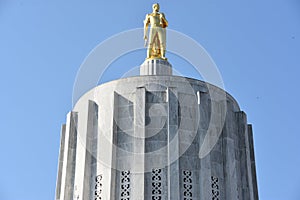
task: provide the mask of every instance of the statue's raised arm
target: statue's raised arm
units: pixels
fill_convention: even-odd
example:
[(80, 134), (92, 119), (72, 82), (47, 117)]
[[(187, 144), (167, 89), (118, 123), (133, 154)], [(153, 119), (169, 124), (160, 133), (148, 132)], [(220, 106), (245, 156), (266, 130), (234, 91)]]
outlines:
[[(145, 19), (144, 22), (144, 39), (146, 43), (147, 48), (147, 59), (153, 59), (155, 58), (167, 60), (166, 59), (165, 55), (166, 51), (166, 27), (168, 26), (168, 22), (166, 19), (164, 14), (159, 12), (159, 4), (157, 3), (158, 4), (153, 4), (152, 9), (153, 7), (153, 12), (149, 14), (147, 14)], [(147, 36), (149, 24), (151, 27), (149, 33), (149, 37)]]

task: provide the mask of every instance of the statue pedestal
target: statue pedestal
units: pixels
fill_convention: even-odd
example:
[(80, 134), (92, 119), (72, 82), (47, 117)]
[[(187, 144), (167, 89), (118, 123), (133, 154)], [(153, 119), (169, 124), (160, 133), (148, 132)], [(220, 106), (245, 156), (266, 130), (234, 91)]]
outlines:
[(144, 62), (140, 67), (140, 75), (172, 75), (172, 66), (167, 60), (159, 59), (148, 59), (144, 61)]

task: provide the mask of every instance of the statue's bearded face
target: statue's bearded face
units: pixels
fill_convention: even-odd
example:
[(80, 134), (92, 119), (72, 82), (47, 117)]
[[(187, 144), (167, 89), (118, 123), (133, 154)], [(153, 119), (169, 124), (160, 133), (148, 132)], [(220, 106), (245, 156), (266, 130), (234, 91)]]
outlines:
[(159, 10), (159, 4), (154, 4), (153, 7), (153, 11), (158, 12)]

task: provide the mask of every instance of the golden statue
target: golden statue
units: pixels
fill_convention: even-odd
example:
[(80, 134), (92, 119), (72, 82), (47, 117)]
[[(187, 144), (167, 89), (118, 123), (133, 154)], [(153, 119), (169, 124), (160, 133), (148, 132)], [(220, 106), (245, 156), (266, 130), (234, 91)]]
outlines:
[[(153, 12), (149, 14), (147, 14), (145, 19), (144, 22), (144, 34), (145, 46), (146, 46), (148, 41), (147, 58), (147, 59), (156, 58), (162, 59), (166, 60), (165, 56), (166, 50), (166, 28), (168, 25), (168, 23), (166, 19), (164, 14), (159, 12), (159, 8), (160, 8), (158, 3), (154, 4), (153, 3), (152, 9), (153, 7)], [(151, 27), (149, 33), (149, 40), (147, 36), (149, 24)]]

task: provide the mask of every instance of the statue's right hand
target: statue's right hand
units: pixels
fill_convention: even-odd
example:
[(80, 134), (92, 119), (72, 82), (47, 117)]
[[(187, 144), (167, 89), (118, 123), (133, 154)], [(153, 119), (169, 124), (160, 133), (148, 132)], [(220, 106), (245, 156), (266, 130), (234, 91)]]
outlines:
[(146, 35), (144, 36), (144, 40), (147, 40), (148, 39)]

